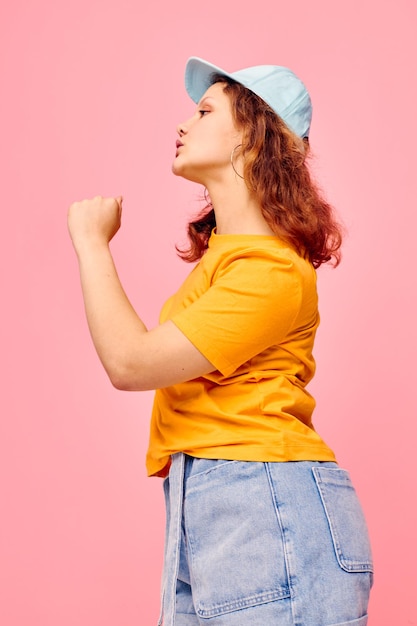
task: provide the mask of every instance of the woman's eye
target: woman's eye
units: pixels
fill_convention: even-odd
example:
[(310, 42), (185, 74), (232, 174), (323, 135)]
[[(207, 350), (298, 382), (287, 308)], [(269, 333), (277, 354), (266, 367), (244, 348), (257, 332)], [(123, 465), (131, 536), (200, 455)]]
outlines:
[(203, 116), (209, 112), (208, 110), (200, 110), (199, 112), (201, 116)]

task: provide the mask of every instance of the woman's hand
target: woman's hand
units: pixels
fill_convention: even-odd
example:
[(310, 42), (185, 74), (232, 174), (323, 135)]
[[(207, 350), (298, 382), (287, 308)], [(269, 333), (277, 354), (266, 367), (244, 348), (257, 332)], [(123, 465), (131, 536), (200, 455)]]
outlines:
[(71, 238), (75, 249), (78, 253), (84, 245), (98, 244), (103, 244), (107, 245), (117, 232), (121, 224), (122, 202), (123, 198), (119, 196), (115, 198), (104, 198), (101, 196), (97, 196), (92, 199), (87, 199), (71, 204), (68, 213), (68, 226)]

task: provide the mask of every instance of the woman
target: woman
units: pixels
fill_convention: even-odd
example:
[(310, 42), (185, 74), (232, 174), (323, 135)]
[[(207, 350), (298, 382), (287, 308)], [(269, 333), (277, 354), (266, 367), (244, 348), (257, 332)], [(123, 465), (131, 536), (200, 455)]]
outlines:
[(328, 261), (340, 262), (341, 233), (330, 206), (320, 197), (306, 165), (312, 104), (304, 85), (290, 70), (277, 66), (257, 66), (230, 74), (202, 60), (191, 57), (186, 66), (186, 88), (197, 106), (191, 118), (179, 125), (173, 173), (204, 186), (210, 199), (205, 212), (189, 225), (190, 247), (179, 254), (187, 261), (199, 261), (180, 289), (163, 307), (160, 326), (148, 331), (130, 304), (119, 281), (108, 246), (120, 225), (122, 198), (95, 198), (70, 205), (69, 229), (78, 256), (87, 317), (94, 344), (113, 385), (124, 390), (156, 389), (147, 464), (149, 474), (165, 477), (167, 519), (161, 624), (181, 626), (204, 624), (212, 626), (366, 626), (367, 606), (372, 579), (372, 563), (365, 521), (347, 472), (337, 466), (334, 454), (315, 431), (311, 419), (315, 402), (305, 387), (314, 374), (313, 344), (318, 320), (315, 268)]

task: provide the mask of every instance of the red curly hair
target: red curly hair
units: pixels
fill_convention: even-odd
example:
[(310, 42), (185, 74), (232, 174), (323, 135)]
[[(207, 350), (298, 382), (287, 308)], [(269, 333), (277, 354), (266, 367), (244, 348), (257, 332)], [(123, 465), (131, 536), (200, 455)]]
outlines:
[[(242, 151), (244, 162), (243, 177), (248, 188), (257, 198), (264, 218), (272, 230), (289, 244), (302, 256), (308, 258), (315, 268), (330, 261), (337, 267), (341, 259), (342, 228), (334, 217), (332, 208), (323, 198), (308, 169), (309, 144), (307, 139), (301, 139), (290, 130), (283, 121), (262, 99), (239, 83), (220, 74), (213, 74), (213, 83), (225, 83), (224, 91), (230, 96), (235, 123), (243, 130)], [(209, 203), (199, 216), (188, 224), (189, 249), (177, 251), (183, 260), (190, 262), (200, 259), (207, 248), (210, 235), (216, 224), (214, 209)]]

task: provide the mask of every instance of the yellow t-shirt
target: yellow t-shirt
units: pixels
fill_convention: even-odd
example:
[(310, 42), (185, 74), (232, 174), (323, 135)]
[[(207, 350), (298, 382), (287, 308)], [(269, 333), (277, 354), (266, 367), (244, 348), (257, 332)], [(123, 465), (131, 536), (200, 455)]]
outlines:
[(314, 374), (315, 366), (312, 350), (319, 319), (317, 303), (316, 274), (313, 266), (277, 237), (260, 235), (218, 235), (213, 231), (206, 252), (175, 295), (168, 300), (162, 309), (160, 321), (171, 320), (216, 368), (214, 372), (187, 382), (156, 390), (151, 422), (147, 467), (149, 475), (166, 475), (171, 455), (179, 451), (201, 458), (257, 461), (293, 461), (306, 460), (335, 461), (334, 454), (315, 431), (311, 419), (315, 401), (305, 388)]

